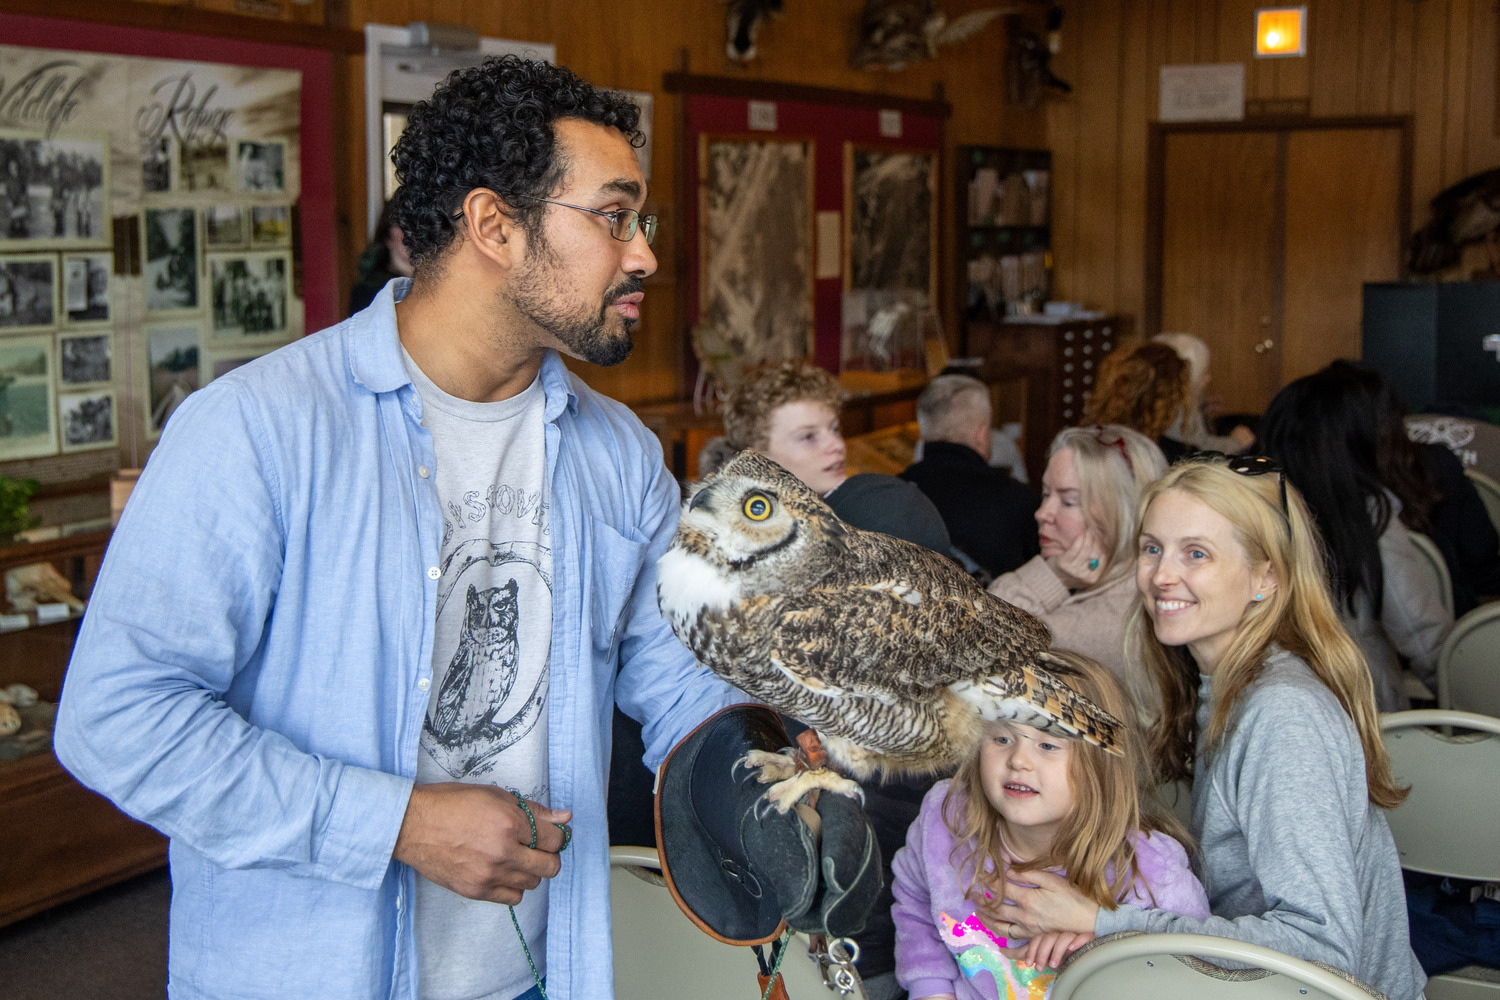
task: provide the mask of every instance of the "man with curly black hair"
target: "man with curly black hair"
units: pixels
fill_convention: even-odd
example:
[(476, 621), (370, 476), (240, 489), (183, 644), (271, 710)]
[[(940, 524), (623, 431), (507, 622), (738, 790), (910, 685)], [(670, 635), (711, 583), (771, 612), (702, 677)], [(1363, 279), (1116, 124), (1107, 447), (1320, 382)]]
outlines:
[(171, 993), (173, 997), (478, 998), (554, 997), (603, 998), (611, 994), (605, 794), (612, 702), (645, 724), (646, 761), (654, 768), (700, 721), (745, 698), (697, 665), (660, 617), (655, 568), (675, 532), (680, 496), (655, 439), (632, 413), (568, 373), (560, 354), (609, 365), (627, 355), (646, 277), (655, 270), (635, 106), (555, 66), (506, 57), (456, 73), (412, 114), (394, 155), (402, 190), (396, 212), (416, 273), (390, 282), (362, 313), (223, 376), (187, 399), (171, 420), (116, 531), (77, 644), (57, 725), (56, 752), (79, 778), (172, 837)]

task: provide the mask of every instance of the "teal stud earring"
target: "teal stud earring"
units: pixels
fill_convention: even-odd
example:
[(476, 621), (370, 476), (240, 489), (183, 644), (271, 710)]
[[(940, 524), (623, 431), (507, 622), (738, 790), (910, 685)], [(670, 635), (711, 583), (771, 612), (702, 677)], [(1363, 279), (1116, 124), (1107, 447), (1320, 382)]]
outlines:
[(1264, 595), (1258, 592), (1253, 599), (1258, 602), (1263, 600)]

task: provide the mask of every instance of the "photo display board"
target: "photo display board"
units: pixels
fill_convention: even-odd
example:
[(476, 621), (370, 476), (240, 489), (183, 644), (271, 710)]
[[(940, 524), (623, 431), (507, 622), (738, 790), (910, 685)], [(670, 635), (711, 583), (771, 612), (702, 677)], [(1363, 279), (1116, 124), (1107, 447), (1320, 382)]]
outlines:
[(300, 210), (302, 74), (299, 70), (0, 45), (0, 463), (152, 442), (187, 394), (219, 375), (305, 333), (307, 316), (294, 259), (294, 231)]
[(834, 372), (883, 372), (922, 366), (922, 320), (937, 308), (938, 184), (944, 108), (935, 103), (760, 83), (757, 97), (739, 93), (753, 84), (668, 75), (667, 89), (683, 92), (685, 171), (696, 193), (682, 206), (690, 243), (686, 316), (697, 337), (723, 347), (741, 366), (804, 357)]

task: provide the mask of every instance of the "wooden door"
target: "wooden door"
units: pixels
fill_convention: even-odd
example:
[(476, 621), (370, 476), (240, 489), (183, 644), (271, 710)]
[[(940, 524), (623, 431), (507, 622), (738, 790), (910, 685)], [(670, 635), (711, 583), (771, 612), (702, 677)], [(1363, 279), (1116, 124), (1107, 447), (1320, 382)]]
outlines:
[(1274, 131), (1177, 132), (1166, 136), (1164, 154), (1160, 330), (1195, 334), (1210, 346), (1212, 381), (1208, 391), (1226, 412), (1260, 412), (1279, 386), (1281, 230), (1279, 199), (1281, 137)]
[(1298, 130), (1289, 134), (1286, 155), (1284, 306), (1282, 322), (1281, 385), (1317, 370), (1336, 358), (1359, 358), (1361, 353), (1362, 286), (1365, 282), (1392, 281), (1399, 278), (1403, 211), (1402, 133), (1396, 128)]

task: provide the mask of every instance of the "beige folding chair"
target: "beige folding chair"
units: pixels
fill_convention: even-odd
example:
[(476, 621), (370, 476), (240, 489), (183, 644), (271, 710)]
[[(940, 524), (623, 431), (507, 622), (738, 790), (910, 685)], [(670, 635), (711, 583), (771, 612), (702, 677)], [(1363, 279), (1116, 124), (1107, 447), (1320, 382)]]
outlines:
[[(1411, 791), (1404, 804), (1386, 813), (1403, 868), (1435, 875), (1485, 881), (1500, 881), (1500, 719), (1467, 712), (1430, 710), (1393, 713), (1381, 717), (1382, 734), (1397, 784), (1410, 785)], [(1500, 999), (1500, 972), (1475, 966), (1431, 978), (1424, 993), (1429, 1000), (1467, 1000), (1471, 998)], [(1449, 736), (1434, 727), (1449, 727), (1462, 731)]]
[[(610, 884), (615, 1000), (759, 1000), (757, 961), (749, 948), (726, 945), (705, 934), (680, 911), (661, 878), (659, 857), (655, 848), (611, 846)], [(791, 939), (781, 968), (790, 1000), (818, 1000), (835, 996), (824, 985), (817, 964), (807, 955), (807, 936), (798, 934)]]
[(1466, 712), (1473, 712), (1500, 718), (1500, 602), (1493, 602), (1474, 609), (1457, 621), (1440, 650), (1437, 671), (1437, 701), (1440, 708)]
[[(1409, 536), (1415, 548), (1424, 557), (1423, 562), (1431, 572), (1434, 586), (1444, 607), (1452, 616), (1454, 608), (1453, 589), (1449, 569), (1439, 549), (1427, 535), (1410, 531)], [(1403, 673), (1404, 693), (1414, 701), (1434, 702), (1437, 697), (1422, 680), (1409, 673)]]
[[(1382, 1000), (1385, 995), (1333, 967), (1299, 959), (1262, 947), (1226, 938), (1193, 934), (1143, 934), (1131, 932), (1110, 936), (1080, 950), (1064, 967), (1053, 985), (1051, 1000), (1115, 1000), (1126, 997), (1147, 997), (1157, 1000)], [(1246, 969), (1226, 969), (1204, 959), (1222, 959), (1253, 967)]]
[(1465, 473), (1473, 483), (1483, 502), (1490, 519), (1500, 532), (1500, 484), (1486, 475), (1473, 469), (1466, 469)]

